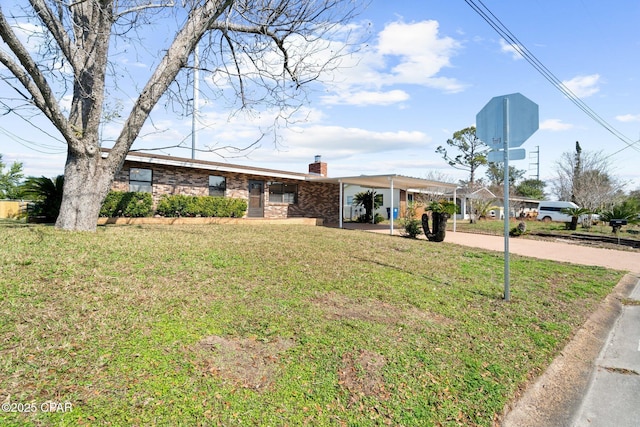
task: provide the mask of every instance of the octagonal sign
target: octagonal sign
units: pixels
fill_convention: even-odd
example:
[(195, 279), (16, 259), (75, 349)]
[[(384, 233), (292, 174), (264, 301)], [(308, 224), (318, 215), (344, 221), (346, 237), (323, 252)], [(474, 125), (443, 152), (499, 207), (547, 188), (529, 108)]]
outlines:
[(519, 147), (539, 128), (539, 120), (538, 105), (519, 93), (493, 97), (476, 116), (476, 136), (491, 148), (502, 148), (505, 137), (509, 147)]

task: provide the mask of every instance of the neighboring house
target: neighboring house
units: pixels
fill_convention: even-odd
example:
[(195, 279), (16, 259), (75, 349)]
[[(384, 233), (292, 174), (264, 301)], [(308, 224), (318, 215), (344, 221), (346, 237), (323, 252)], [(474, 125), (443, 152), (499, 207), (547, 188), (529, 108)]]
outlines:
[[(317, 157), (315, 162), (309, 165), (309, 173), (288, 172), (261, 168), (143, 153), (131, 152), (127, 156), (121, 171), (116, 176), (111, 189), (118, 191), (142, 191), (152, 193), (154, 207), (163, 195), (181, 194), (201, 196), (207, 195), (240, 198), (248, 200), (247, 218), (283, 218), (302, 217), (319, 218), (326, 222), (337, 223), (339, 214), (339, 185), (331, 183), (313, 181), (316, 177), (326, 176), (328, 166)], [(108, 156), (108, 150), (104, 150), (104, 156)]]
[[(487, 213), (489, 218), (504, 219), (504, 200), (502, 196), (497, 196), (486, 187), (472, 191), (467, 188), (457, 190), (457, 195), (456, 202), (460, 209), (461, 214), (458, 214), (458, 219), (470, 219), (471, 210), (475, 210), (477, 215), (477, 205), (490, 203), (492, 209), (489, 209)], [(516, 196), (509, 196), (509, 218), (536, 218), (539, 200), (524, 198)]]
[(497, 196), (486, 187), (482, 187), (474, 190), (467, 188), (457, 190), (456, 205), (457, 203), (460, 212), (457, 216), (458, 219), (470, 219), (472, 211), (477, 209), (473, 204), (482, 203), (486, 203), (497, 200)]

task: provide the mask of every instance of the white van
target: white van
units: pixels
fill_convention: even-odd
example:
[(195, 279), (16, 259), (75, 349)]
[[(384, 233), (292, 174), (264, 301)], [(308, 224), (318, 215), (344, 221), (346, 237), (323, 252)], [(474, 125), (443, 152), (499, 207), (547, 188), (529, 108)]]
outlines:
[(551, 221), (570, 222), (573, 218), (569, 215), (562, 213), (561, 210), (565, 208), (578, 208), (578, 205), (572, 202), (566, 201), (541, 201), (538, 206), (538, 212), (537, 219), (547, 222)]

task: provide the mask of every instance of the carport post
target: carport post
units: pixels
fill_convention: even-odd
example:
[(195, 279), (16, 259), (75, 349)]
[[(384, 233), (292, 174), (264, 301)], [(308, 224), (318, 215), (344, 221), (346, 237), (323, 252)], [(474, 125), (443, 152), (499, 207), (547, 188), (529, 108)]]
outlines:
[(375, 218), (376, 214), (375, 209), (375, 199), (376, 195), (375, 193), (375, 189), (372, 188), (372, 207), (371, 205), (372, 211), (372, 223), (370, 223), (375, 225)]
[(394, 184), (393, 177), (390, 177), (390, 194), (391, 192), (390, 201), (391, 207), (389, 212), (390, 212), (389, 218), (390, 220), (390, 235), (393, 235), (394, 225)]
[[(456, 222), (457, 216), (457, 209), (456, 207), (456, 212), (454, 213), (453, 224), (453, 231), (455, 234), (456, 230), (456, 226), (457, 220)], [(454, 200), (453, 200), (457, 208), (457, 197), (456, 190), (457, 192), (457, 187), (454, 188), (453, 196)]]
[(339, 184), (339, 228), (342, 229), (343, 227), (343, 213), (344, 205), (343, 201), (344, 195), (344, 191), (343, 189), (344, 185), (342, 182), (342, 180), (338, 180)]

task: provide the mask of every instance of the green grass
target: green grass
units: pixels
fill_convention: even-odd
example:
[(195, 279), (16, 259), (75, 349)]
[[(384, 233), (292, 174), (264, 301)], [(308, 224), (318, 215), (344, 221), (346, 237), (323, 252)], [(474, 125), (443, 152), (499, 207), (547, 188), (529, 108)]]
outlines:
[(511, 263), (511, 303), (502, 302), (502, 255), (453, 245), (360, 232), (305, 226), (101, 226), (96, 233), (59, 232), (50, 227), (1, 223), (0, 234), (0, 400), (40, 406), (44, 402), (71, 403), (71, 412), (0, 413), (0, 425), (261, 425), (367, 426), (492, 425), (503, 409), (532, 376), (541, 372), (621, 277), (623, 273), (595, 267), (583, 267), (513, 256)]

